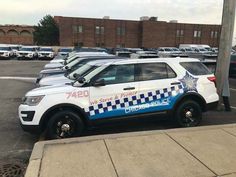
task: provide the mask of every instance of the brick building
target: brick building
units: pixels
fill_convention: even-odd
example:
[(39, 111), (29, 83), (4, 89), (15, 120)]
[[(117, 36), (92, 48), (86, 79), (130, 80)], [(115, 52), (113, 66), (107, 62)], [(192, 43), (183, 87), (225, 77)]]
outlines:
[(0, 25), (0, 43), (5, 44), (17, 44), (32, 45), (33, 43), (33, 30), (34, 32), (33, 26), (19, 25)]
[(57, 22), (59, 26), (60, 36), (60, 46), (67, 46), (80, 45), (90, 47), (143, 47), (154, 48), (162, 46), (179, 46), (179, 44), (187, 43), (190, 44), (207, 44), (213, 47), (218, 46), (219, 42), (220, 33), (221, 25), (190, 24), (173, 22), (157, 21), (152, 19), (142, 21), (120, 20), (107, 19), (81, 18), (69, 17), (55, 16), (54, 18)]

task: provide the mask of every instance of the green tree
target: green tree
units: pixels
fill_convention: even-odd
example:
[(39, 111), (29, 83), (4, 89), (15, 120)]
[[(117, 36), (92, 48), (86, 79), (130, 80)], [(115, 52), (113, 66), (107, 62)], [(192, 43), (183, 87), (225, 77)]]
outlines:
[(44, 19), (41, 19), (37, 26), (34, 27), (34, 34), (33, 32), (34, 40), (35, 44), (40, 45), (48, 45), (50, 46), (55, 45), (59, 45), (59, 29), (57, 24), (54, 19), (51, 15), (47, 15), (42, 18)]

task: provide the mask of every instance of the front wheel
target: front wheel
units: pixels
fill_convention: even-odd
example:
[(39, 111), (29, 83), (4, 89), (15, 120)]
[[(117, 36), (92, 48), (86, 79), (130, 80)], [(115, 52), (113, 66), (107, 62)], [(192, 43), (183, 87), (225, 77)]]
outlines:
[(84, 128), (84, 124), (79, 115), (73, 112), (68, 110), (64, 110), (56, 113), (50, 118), (47, 129), (47, 138), (50, 139), (58, 139), (74, 137), (79, 136), (82, 132)]
[(202, 119), (202, 111), (200, 106), (197, 102), (189, 100), (188, 100), (181, 103), (180, 104), (177, 109), (175, 113), (175, 118), (179, 126), (184, 127), (193, 127), (199, 125)]

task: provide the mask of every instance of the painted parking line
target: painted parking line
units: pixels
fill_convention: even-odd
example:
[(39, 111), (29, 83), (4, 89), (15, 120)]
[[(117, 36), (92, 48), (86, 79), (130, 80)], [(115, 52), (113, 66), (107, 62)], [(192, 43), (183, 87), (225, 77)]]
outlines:
[(6, 76), (2, 76), (1, 75), (0, 80), (17, 80), (26, 81), (35, 82), (36, 80), (36, 78), (32, 77), (18, 77)]

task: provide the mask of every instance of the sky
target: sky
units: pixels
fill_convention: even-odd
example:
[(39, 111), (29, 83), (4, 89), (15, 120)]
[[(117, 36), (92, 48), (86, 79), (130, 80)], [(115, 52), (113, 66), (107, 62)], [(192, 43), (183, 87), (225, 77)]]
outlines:
[(178, 20), (178, 22), (189, 23), (214, 24), (220, 24), (222, 16), (223, 0), (1, 0), (0, 13), (0, 24), (16, 24), (37, 25), (40, 19), (47, 14), (54, 16), (88, 17), (89, 18), (101, 18), (104, 16), (110, 16), (111, 19), (118, 19), (139, 20), (139, 17), (144, 16), (157, 16), (160, 21)]

